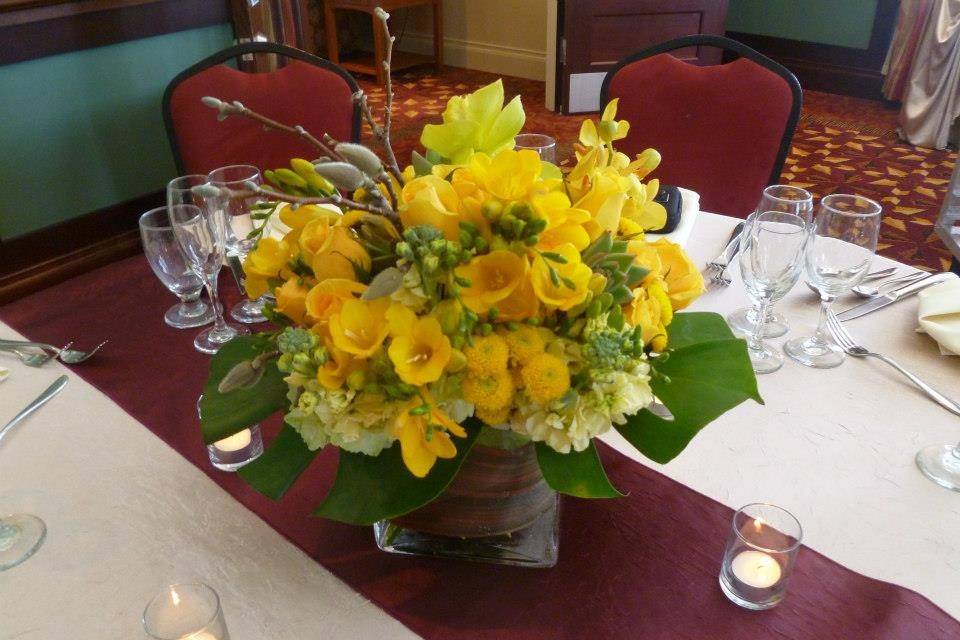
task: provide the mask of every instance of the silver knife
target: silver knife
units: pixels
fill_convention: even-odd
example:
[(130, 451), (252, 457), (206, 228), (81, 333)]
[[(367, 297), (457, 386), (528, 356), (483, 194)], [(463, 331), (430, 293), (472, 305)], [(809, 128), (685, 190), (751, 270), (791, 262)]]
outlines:
[(12, 419), (2, 428), (0, 428), (0, 440), (15, 426), (24, 419), (42, 406), (60, 392), (67, 383), (69, 376), (63, 375), (56, 379), (54, 383), (49, 387)]
[(916, 282), (901, 287), (890, 292), (848, 309), (836, 315), (839, 320), (845, 321), (857, 318), (883, 308), (905, 298), (909, 297), (930, 286), (950, 279), (954, 276), (949, 273), (938, 273), (927, 276)]

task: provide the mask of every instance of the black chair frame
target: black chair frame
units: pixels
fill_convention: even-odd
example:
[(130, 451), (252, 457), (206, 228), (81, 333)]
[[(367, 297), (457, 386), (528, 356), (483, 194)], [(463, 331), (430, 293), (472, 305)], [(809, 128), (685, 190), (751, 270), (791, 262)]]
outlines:
[(802, 104), (802, 89), (795, 75), (785, 67), (751, 48), (735, 40), (717, 35), (699, 34), (686, 36), (661, 43), (630, 55), (617, 62), (615, 66), (607, 73), (601, 86), (600, 111), (609, 100), (609, 90), (612, 79), (622, 68), (634, 62), (660, 54), (691, 46), (712, 46), (734, 53), (741, 57), (746, 58), (771, 71), (785, 80), (790, 88), (793, 99), (792, 104), (774, 166), (768, 180), (768, 186), (780, 182), (780, 177), (799, 118)]
[[(175, 134), (171, 110), (171, 101), (174, 90), (185, 80), (209, 68), (233, 59), (239, 62), (242, 56), (249, 54), (272, 54), (298, 60), (332, 72), (343, 78), (354, 93), (361, 91), (358, 83), (350, 73), (335, 63), (298, 49), (277, 43), (267, 42), (249, 42), (232, 46), (216, 53), (196, 63), (173, 78), (165, 90), (162, 101), (163, 118), (168, 139), (179, 174), (185, 173), (179, 146)], [(351, 131), (351, 142), (359, 142), (362, 122), (360, 104), (354, 103)]]

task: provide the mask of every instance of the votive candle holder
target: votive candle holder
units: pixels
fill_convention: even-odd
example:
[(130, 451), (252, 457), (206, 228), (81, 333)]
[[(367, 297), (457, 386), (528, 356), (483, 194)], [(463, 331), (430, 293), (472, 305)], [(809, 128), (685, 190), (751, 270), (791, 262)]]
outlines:
[(214, 589), (203, 583), (186, 583), (169, 585), (149, 602), (143, 614), (142, 623), (147, 635), (156, 640), (230, 640), (219, 597)]

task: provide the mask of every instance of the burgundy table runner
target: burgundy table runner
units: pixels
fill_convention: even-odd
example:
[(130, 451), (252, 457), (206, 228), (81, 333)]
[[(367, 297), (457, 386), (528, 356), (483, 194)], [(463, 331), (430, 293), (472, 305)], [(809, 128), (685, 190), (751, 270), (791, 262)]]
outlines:
[[(809, 549), (802, 548), (784, 603), (766, 612), (746, 612), (728, 601), (718, 587), (718, 573), (732, 510), (601, 445), (603, 461), (614, 484), (631, 495), (620, 500), (562, 500), (560, 558), (556, 568), (544, 570), (394, 556), (378, 551), (371, 531), (309, 516), (333, 479), (336, 452), (324, 451), (279, 504), (254, 492), (235, 476), (211, 468), (199, 432), (194, 404), (207, 374), (208, 358), (192, 349), (193, 330), (175, 330), (163, 324), (162, 313), (175, 299), (157, 282), (141, 255), (102, 268), (0, 308), (2, 320), (33, 339), (59, 344), (80, 337), (79, 349), (109, 338), (110, 342), (96, 358), (72, 371), (95, 386), (307, 554), (411, 629), (428, 639), (637, 638), (932, 639), (960, 637), (960, 624), (928, 600), (910, 590), (862, 576)], [(279, 426), (275, 421), (264, 426), (268, 442)], [(224, 301), (229, 304), (238, 299), (232, 289)], [(103, 442), (104, 455), (109, 455), (110, 442)]]

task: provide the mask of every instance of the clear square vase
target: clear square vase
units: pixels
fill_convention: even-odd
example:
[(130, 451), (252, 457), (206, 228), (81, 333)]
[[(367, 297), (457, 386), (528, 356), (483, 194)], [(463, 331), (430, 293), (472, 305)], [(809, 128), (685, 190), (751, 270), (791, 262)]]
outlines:
[(547, 484), (540, 471), (533, 445), (528, 444), (512, 450), (476, 445), (466, 459), (460, 471), (445, 491), (430, 503), (398, 518), (380, 521), (374, 525), (375, 538), (380, 549), (390, 553), (425, 556), (531, 567), (551, 567), (556, 564), (559, 538), (559, 497)]

